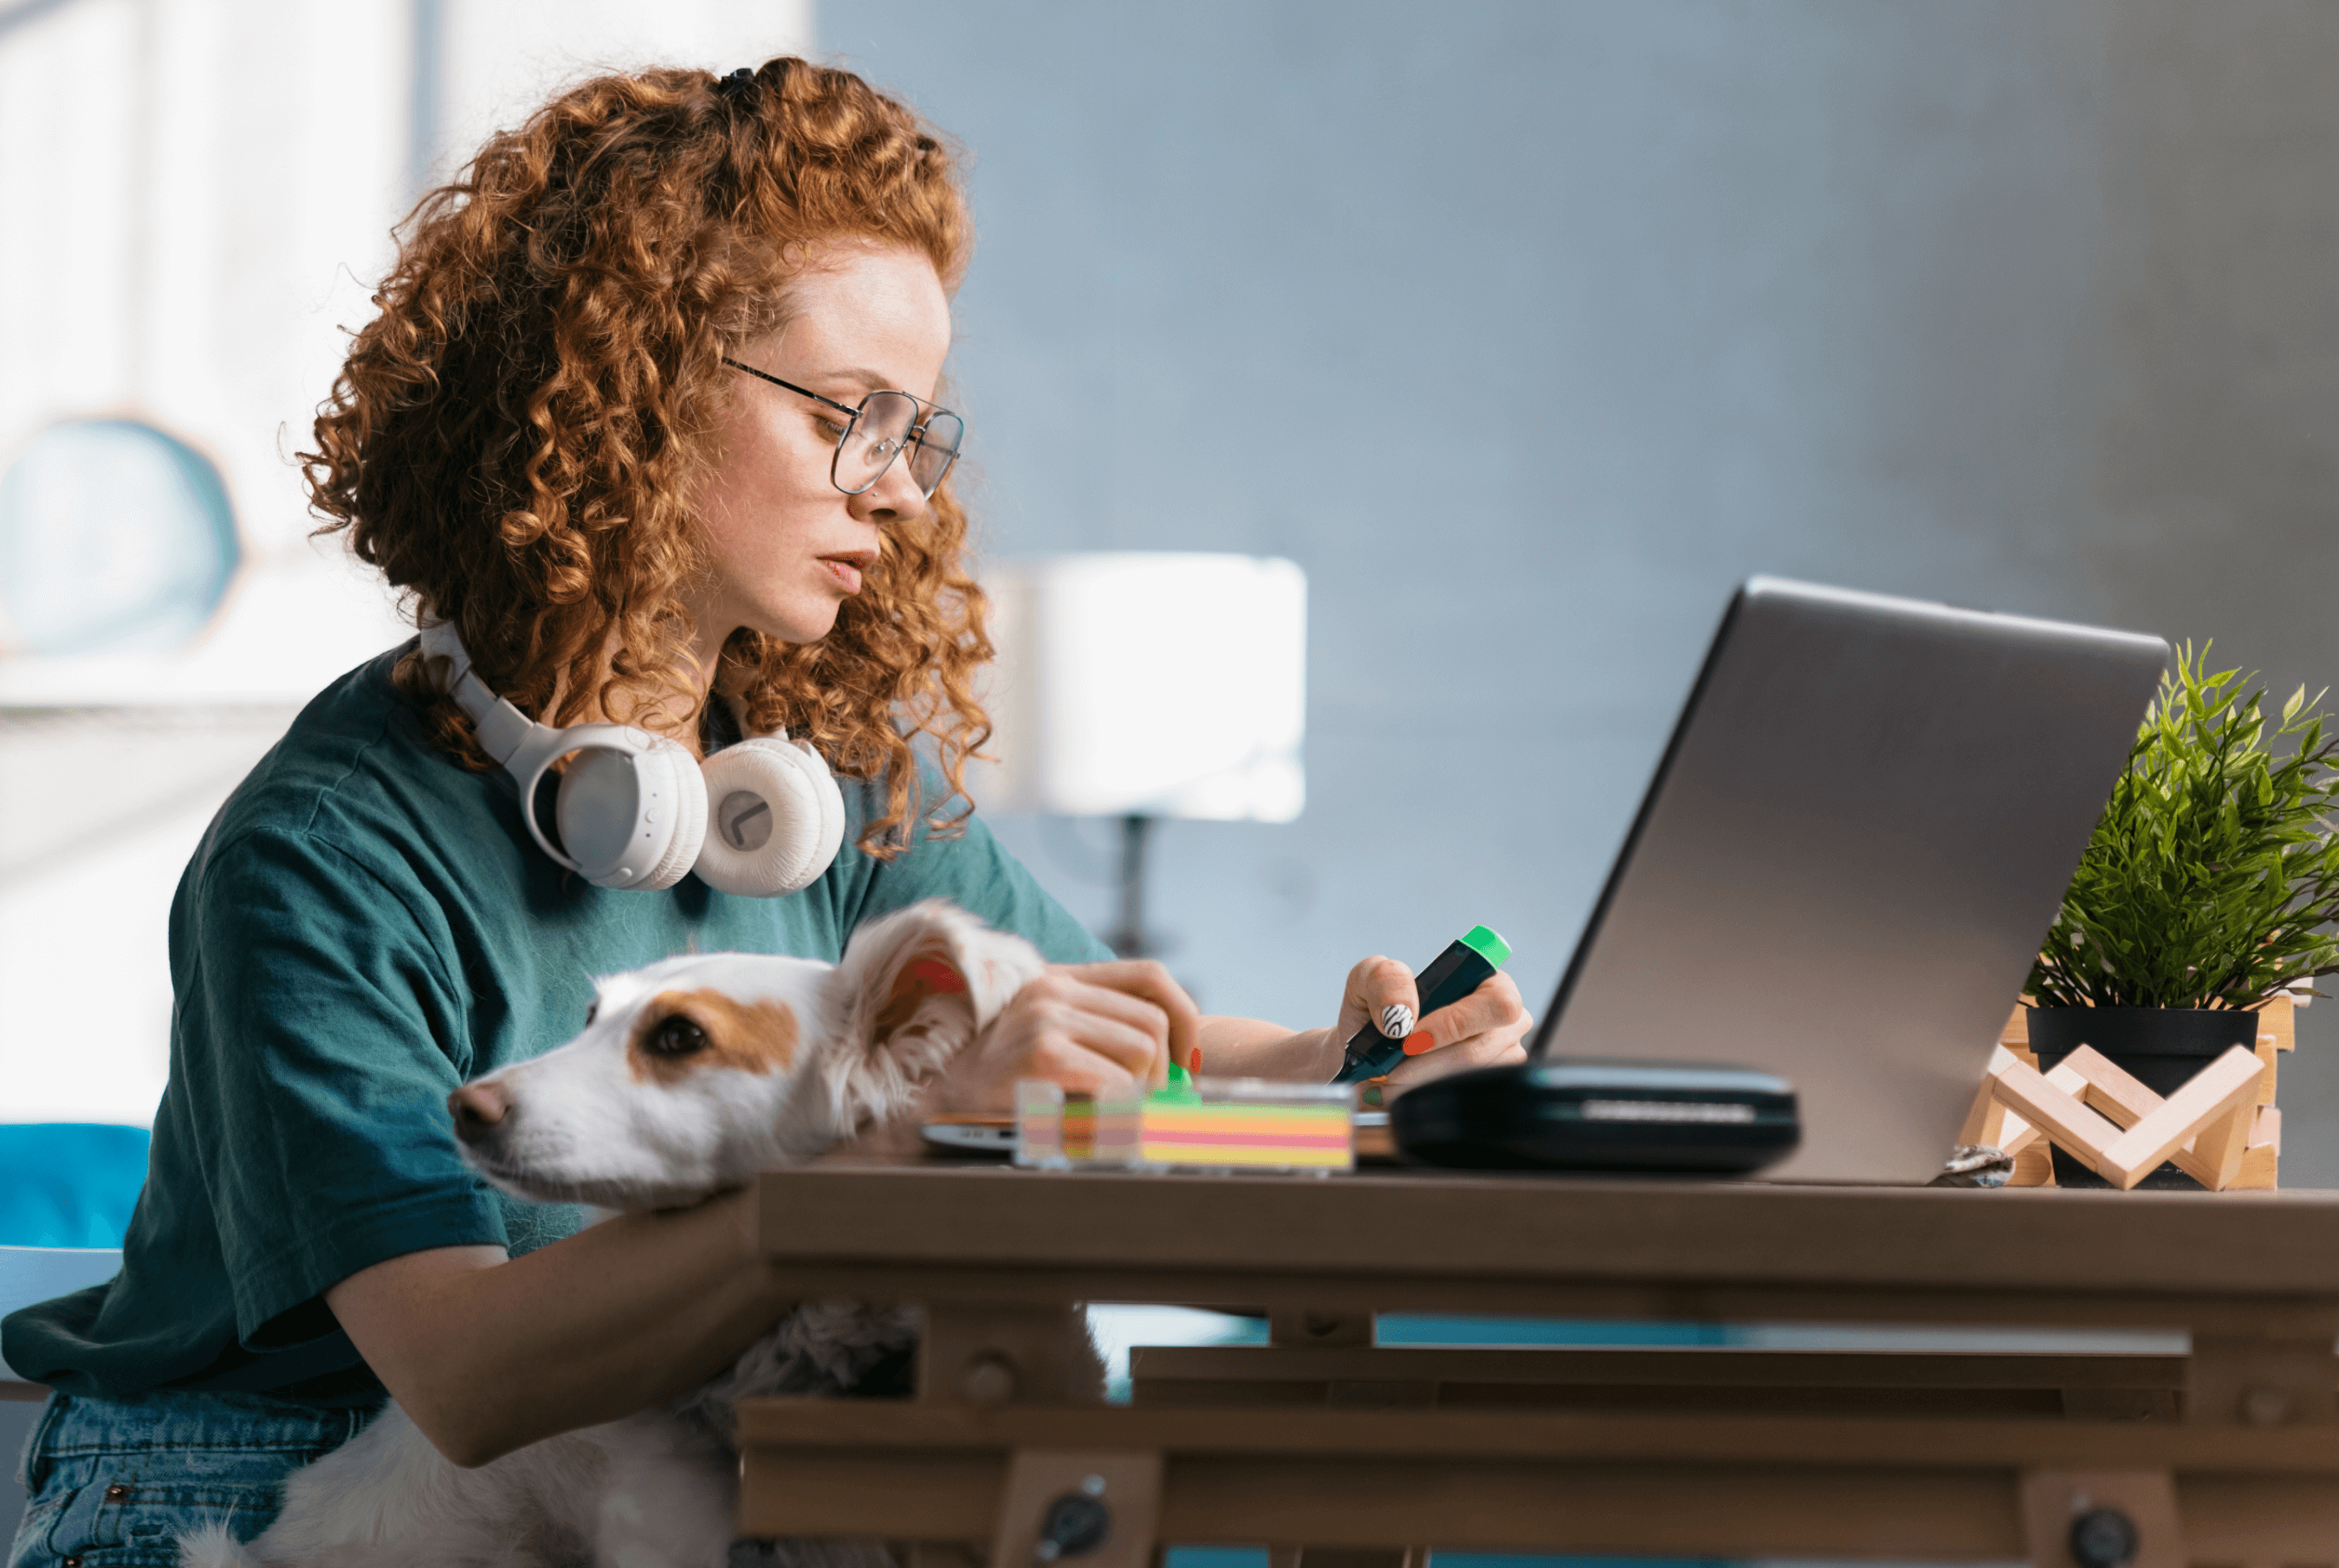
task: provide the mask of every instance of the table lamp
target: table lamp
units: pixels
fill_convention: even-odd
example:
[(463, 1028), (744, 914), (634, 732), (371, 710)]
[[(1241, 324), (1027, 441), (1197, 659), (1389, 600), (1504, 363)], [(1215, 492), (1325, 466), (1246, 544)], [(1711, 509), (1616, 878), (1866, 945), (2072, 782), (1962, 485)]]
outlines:
[(1288, 823), (1304, 805), (1305, 574), (1290, 560), (1201, 553), (1130, 552), (1063, 555), (1005, 563), (982, 577), (993, 607), (990, 631), (1000, 654), (984, 695), (995, 729), (982, 800), (987, 809), (1120, 817), (1122, 826), (1119, 927), (1106, 940), (1123, 957), (1144, 956), (1156, 949), (1142, 922), (1145, 842), (1159, 818)]

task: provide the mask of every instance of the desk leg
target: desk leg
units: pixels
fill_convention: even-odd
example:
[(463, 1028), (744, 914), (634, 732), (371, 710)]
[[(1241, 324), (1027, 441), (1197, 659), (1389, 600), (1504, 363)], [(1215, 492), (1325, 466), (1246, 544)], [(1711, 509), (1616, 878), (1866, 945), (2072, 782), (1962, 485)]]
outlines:
[[(1376, 1344), (1376, 1323), (1372, 1313), (1347, 1313), (1297, 1308), (1274, 1308), (1269, 1317), (1269, 1343), (1280, 1347), (1368, 1348)], [(1426, 1545), (1392, 1549), (1329, 1548), (1278, 1543), (1269, 1546), (1269, 1568), (1427, 1568), (1430, 1552)], [(1326, 1404), (1339, 1408), (1377, 1409), (1433, 1406), (1437, 1401), (1435, 1382), (1350, 1379), (1332, 1381), (1327, 1390)]]
[(2143, 1387), (2088, 1387), (2060, 1390), (2061, 1411), (2068, 1419), (2091, 1421), (2175, 1421), (2181, 1415), (2181, 1401), (2178, 1389)]
[(1394, 1550), (1344, 1548), (1309, 1548), (1295, 1545), (1273, 1544), (1268, 1549), (1269, 1568), (1428, 1568), (1430, 1554), (1427, 1547), (1409, 1547)]
[(2296, 1425), (2328, 1425), (2339, 1421), (2339, 1400), (2334, 1400), (2334, 1383), (2339, 1383), (2339, 1357), (2334, 1357), (2333, 1334), (2328, 1328), (2309, 1338), (2221, 1335), (2195, 1330), (2187, 1374), (2186, 1418), (2195, 1424), (2274, 1426)]
[[(1012, 1457), (991, 1558), (991, 1568), (1046, 1568), (1058, 1562), (1079, 1568), (1152, 1568), (1157, 1557), (1163, 1460), (1160, 1452), (1090, 1452), (1018, 1449)], [(1052, 1526), (1060, 1539), (1048, 1539)]]
[(1102, 1401), (1102, 1368), (1088, 1333), (1084, 1312), (1078, 1306), (963, 1305), (929, 1307), (921, 1337), (918, 1359), (917, 1397), (923, 1401), (998, 1407), (1012, 1405), (1092, 1405)]
[(1376, 1340), (1375, 1318), (1371, 1313), (1337, 1312), (1298, 1308), (1278, 1307), (1269, 1310), (1269, 1337), (1271, 1346), (1288, 1347), (1338, 1348), (1371, 1347)]
[(2030, 1568), (2078, 1568), (2072, 1549), (2073, 1532), (2093, 1514), (2097, 1529), (2115, 1529), (2102, 1515), (2116, 1514), (2134, 1533), (2136, 1553), (2126, 1561), (2130, 1568), (2188, 1568), (2171, 1476), (2164, 1472), (2087, 1473), (2033, 1472), (2021, 1478), (2020, 1503)]
[[(1103, 1371), (1080, 1306), (946, 1304), (927, 1307), (918, 1353), (917, 1398), (924, 1402), (998, 1408), (1014, 1405), (1081, 1405), (1102, 1402)], [(1159, 1504), (1160, 1460), (1159, 1455), (1090, 1456), (1018, 1452), (1013, 1460), (992, 1543), (911, 1543), (907, 1568), (1030, 1568), (1047, 1510), (1055, 1500), (1096, 1475), (1120, 1488), (1104, 1502), (1114, 1516), (1112, 1537), (1100, 1552), (1079, 1557), (1081, 1568), (1152, 1568)], [(1140, 1457), (1150, 1464), (1150, 1476), (1118, 1469)]]
[(988, 1568), (988, 1559), (978, 1547), (966, 1543), (930, 1542), (892, 1543), (894, 1558), (906, 1568)]

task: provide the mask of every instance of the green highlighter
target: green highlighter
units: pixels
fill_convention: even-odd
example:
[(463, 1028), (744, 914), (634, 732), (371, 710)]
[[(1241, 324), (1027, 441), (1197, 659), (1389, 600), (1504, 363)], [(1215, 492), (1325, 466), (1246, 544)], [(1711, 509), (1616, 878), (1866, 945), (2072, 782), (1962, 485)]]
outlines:
[[(1467, 996), (1507, 962), (1512, 949), (1492, 928), (1481, 924), (1453, 942), (1416, 978), (1420, 1018)], [(1333, 1082), (1357, 1082), (1386, 1074), (1404, 1059), (1403, 1040), (1384, 1036), (1370, 1019), (1347, 1043), (1343, 1065)]]

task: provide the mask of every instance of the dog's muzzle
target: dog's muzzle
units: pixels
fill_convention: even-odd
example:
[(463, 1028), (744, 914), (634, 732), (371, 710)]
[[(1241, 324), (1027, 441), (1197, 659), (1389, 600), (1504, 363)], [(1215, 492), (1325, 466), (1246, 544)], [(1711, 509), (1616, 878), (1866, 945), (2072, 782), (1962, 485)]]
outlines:
[(507, 1089), (489, 1080), (463, 1086), (449, 1095), (448, 1103), (457, 1138), (465, 1145), (479, 1146), (492, 1142), (503, 1132), (515, 1107)]

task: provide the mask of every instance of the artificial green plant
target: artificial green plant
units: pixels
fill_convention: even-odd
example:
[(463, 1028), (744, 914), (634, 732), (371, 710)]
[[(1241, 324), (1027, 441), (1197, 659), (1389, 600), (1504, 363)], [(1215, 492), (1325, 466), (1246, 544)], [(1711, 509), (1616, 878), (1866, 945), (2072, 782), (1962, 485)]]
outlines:
[(2328, 815), (2339, 795), (2339, 738), (2325, 742), (2320, 693), (2310, 702), (2303, 686), (2290, 697), (2271, 734), (2259, 708), (2265, 692), (2235, 669), (2207, 675), (2188, 642), (2147, 711), (2129, 760), (2099, 821), (2028, 984), (2035, 1005), (2202, 1009), (2254, 1007), (2302, 981), (2338, 971), (2339, 840)]

